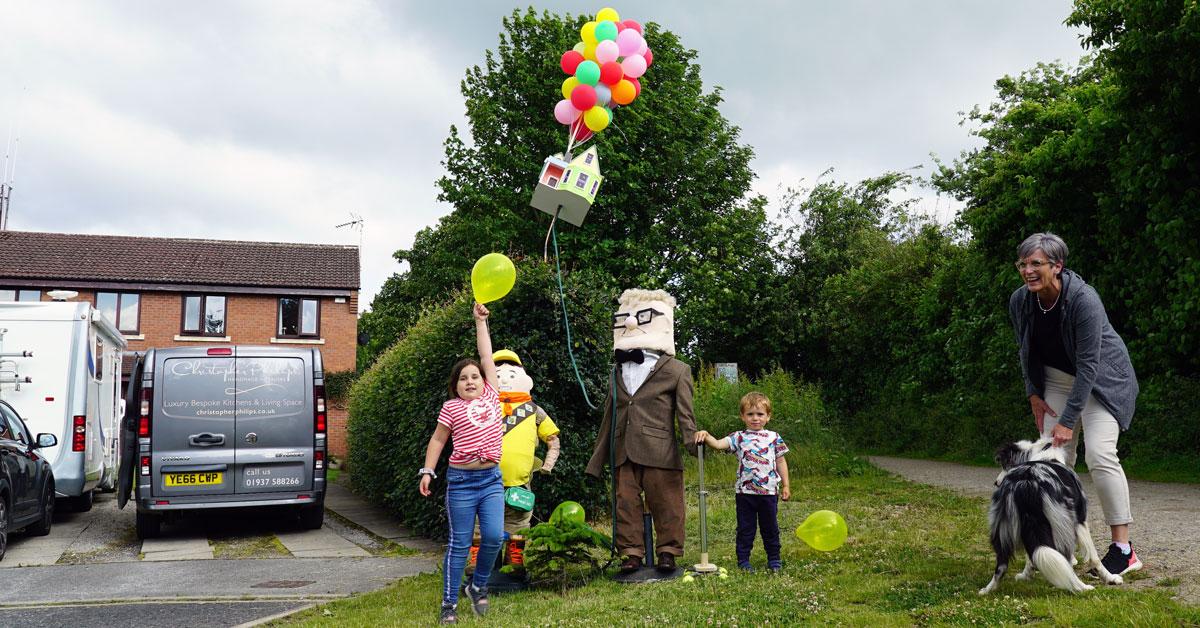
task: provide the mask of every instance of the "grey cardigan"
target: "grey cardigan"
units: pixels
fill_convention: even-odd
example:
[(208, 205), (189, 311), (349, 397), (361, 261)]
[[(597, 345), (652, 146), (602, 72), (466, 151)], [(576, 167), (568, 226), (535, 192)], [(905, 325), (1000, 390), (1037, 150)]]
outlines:
[[(1127, 348), (1110, 323), (1099, 295), (1078, 274), (1064, 268), (1060, 276), (1062, 283), (1059, 307), (1063, 307), (1061, 330), (1064, 347), (1076, 370), (1076, 377), (1065, 407), (1058, 418), (1058, 423), (1072, 430), (1091, 393), (1116, 419), (1122, 430), (1128, 429), (1134, 413), (1139, 387)], [(1020, 361), (1027, 395), (1044, 396), (1044, 368), (1031, 348), (1032, 322), (1037, 307), (1035, 294), (1023, 286), (1012, 293), (1009, 302), (1009, 314), (1018, 340)]]

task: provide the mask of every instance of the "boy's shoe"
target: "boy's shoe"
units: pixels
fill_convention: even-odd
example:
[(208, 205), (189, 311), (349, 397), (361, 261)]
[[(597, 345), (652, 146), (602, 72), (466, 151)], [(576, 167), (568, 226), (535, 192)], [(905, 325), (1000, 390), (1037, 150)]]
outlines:
[(781, 573), (781, 564), (769, 564), (768, 567), (769, 571), (774, 575), (777, 575)]
[(753, 572), (754, 570), (750, 563), (746, 562), (747, 563), (739, 563), (738, 566), (739, 569), (746, 572)]
[(439, 624), (456, 624), (457, 622), (456, 608), (452, 606), (442, 606), (441, 609), (439, 619)]
[(472, 604), (472, 608), (476, 615), (481, 616), (486, 615), (489, 606), (486, 590), (478, 588), (472, 583), (465, 586), (465, 592)]
[(1137, 556), (1136, 552), (1130, 545), (1130, 554), (1124, 554), (1120, 548), (1114, 543), (1111, 543), (1107, 553), (1103, 558), (1101, 562), (1108, 571), (1115, 575), (1120, 575), (1141, 569), (1143, 565)]

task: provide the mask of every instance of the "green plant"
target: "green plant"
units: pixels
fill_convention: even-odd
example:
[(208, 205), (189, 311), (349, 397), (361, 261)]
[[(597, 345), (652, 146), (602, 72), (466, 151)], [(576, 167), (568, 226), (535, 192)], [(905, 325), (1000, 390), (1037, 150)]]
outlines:
[[(583, 584), (602, 570), (602, 562), (610, 556), (611, 539), (582, 523), (563, 518), (553, 522), (543, 522), (532, 527), (525, 533), (524, 567), (532, 583), (539, 586), (554, 586), (563, 594), (572, 583)], [(501, 569), (506, 572), (517, 571), (516, 566), (510, 565)]]
[(358, 377), (358, 372), (354, 370), (347, 370), (343, 371), (333, 371), (324, 373), (326, 398), (332, 402), (339, 403), (347, 400), (351, 388)]

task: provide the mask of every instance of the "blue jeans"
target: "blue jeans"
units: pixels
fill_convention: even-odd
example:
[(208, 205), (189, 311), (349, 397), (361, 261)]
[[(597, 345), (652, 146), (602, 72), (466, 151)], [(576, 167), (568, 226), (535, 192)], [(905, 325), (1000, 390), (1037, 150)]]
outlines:
[(778, 495), (762, 495), (736, 493), (735, 498), (737, 520), (736, 543), (736, 553), (739, 566), (748, 565), (756, 533), (760, 529), (770, 568), (777, 568), (781, 566), (781, 548), (780, 535), (777, 518), (778, 508)]
[(459, 591), (468, 557), (477, 516), (480, 530), (481, 541), (472, 582), (478, 589), (485, 589), (501, 545), (504, 519), (504, 491), (499, 466), (485, 469), (469, 470), (450, 468), (446, 471), (447, 487), (446, 500), (449, 528), (449, 542), (443, 565), (443, 606), (457, 605)]

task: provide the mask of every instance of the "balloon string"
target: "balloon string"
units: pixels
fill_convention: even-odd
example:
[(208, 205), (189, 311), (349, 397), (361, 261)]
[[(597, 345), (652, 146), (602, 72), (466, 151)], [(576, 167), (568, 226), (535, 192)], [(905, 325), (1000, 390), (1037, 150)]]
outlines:
[(570, 328), (563, 286), (562, 277), (556, 233), (555, 221), (551, 223), (551, 238), (555, 254), (557, 287), (559, 292), (566, 332), (568, 350), (574, 374), (580, 386), (584, 401), (591, 410), (595, 411), (599, 408), (590, 401), (574, 355)]

